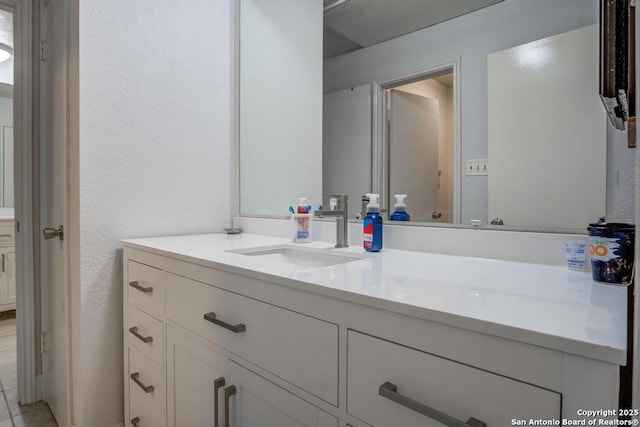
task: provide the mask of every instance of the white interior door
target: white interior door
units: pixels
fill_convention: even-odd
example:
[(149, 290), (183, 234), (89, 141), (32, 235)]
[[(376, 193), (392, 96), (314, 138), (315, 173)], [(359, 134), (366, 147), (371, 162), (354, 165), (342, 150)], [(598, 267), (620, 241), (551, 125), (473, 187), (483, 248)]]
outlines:
[[(40, 185), (41, 223), (43, 227), (68, 229), (68, 179), (67, 172), (68, 124), (68, 89), (67, 85), (68, 67), (68, 0), (55, 0), (42, 3), (42, 36), (45, 48), (44, 59), (41, 63), (41, 139), (40, 155), (41, 167)], [(45, 379), (45, 398), (60, 427), (70, 425), (70, 379), (69, 258), (68, 240), (55, 236), (41, 242), (41, 262), (43, 325), (46, 347), (43, 359)]]
[(388, 159), (389, 167), (389, 207), (391, 211), (394, 203), (393, 194), (407, 194), (407, 210), (411, 216), (411, 220), (423, 222), (433, 221), (432, 212), (438, 210), (439, 150), (439, 102), (434, 99), (395, 90), (391, 90), (391, 109), (390, 118)]
[(488, 219), (501, 217), (505, 225), (518, 227), (573, 228), (583, 226), (606, 214), (607, 117), (598, 92), (599, 72), (598, 25), (593, 25), (488, 55), (488, 151), (489, 157), (488, 196)]

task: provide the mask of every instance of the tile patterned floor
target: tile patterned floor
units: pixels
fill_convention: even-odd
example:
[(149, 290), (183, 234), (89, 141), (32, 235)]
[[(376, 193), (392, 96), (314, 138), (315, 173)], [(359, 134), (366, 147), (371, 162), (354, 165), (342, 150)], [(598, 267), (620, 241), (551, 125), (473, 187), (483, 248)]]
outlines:
[(16, 338), (16, 325), (15, 312), (0, 313), (0, 427), (58, 427), (47, 405), (43, 401), (26, 405), (19, 405), (17, 397)]

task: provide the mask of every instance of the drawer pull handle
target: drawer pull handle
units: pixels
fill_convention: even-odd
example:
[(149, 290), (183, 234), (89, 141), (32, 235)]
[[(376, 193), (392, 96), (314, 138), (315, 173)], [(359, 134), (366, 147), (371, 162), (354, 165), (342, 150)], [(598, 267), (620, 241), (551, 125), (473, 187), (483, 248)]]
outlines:
[(138, 281), (132, 281), (129, 283), (129, 287), (130, 286), (145, 293), (149, 293), (153, 292), (153, 287), (150, 286), (148, 287), (141, 286)]
[(11, 237), (13, 236), (10, 234), (0, 234), (0, 238)]
[(414, 400), (397, 392), (397, 386), (389, 382), (386, 382), (379, 387), (379, 395), (395, 402), (407, 408), (417, 412), (445, 425), (451, 427), (486, 427), (485, 423), (472, 417), (466, 423), (434, 409), (420, 402)]
[(136, 372), (136, 373), (131, 374), (131, 379), (143, 390), (147, 393), (150, 393), (154, 391), (154, 387), (153, 385), (145, 386), (139, 379), (140, 374)]
[(131, 425), (134, 427), (139, 427), (140, 425), (140, 418), (138, 417), (134, 417), (136, 418), (131, 419)]
[(245, 324), (232, 325), (216, 318), (216, 315), (213, 311), (208, 313), (204, 314), (204, 319), (215, 324), (231, 331), (235, 333), (245, 332), (246, 328)]
[(219, 405), (218, 390), (219, 388), (224, 386), (225, 385), (225, 381), (224, 377), (220, 377), (214, 380), (214, 427), (218, 427), (219, 409)]
[(131, 327), (130, 329), (129, 327), (129, 332), (134, 335), (134, 336), (140, 340), (145, 343), (150, 343), (154, 340), (152, 336), (146, 336), (146, 337), (142, 335), (138, 332), (138, 327)]
[(229, 406), (230, 397), (236, 394), (236, 387), (233, 385), (230, 386), (225, 388), (224, 392), (225, 402), (225, 422), (224, 427), (229, 427), (230, 425), (230, 419), (229, 415), (230, 411)]

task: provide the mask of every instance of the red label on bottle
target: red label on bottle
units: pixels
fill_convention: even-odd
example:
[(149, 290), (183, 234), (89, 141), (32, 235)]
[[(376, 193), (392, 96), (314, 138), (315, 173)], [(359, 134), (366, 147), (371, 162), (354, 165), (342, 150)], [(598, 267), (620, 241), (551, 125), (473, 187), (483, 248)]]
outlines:
[(370, 222), (364, 225), (363, 246), (365, 248), (372, 248), (373, 246), (373, 222)]

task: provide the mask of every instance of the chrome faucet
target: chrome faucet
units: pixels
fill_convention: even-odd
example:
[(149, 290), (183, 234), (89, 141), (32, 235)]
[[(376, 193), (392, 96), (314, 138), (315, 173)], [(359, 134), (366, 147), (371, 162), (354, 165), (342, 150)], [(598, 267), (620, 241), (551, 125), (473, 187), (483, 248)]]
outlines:
[(314, 211), (314, 216), (319, 217), (336, 217), (336, 248), (344, 248), (348, 247), (348, 226), (347, 222), (348, 212), (348, 195), (337, 195), (328, 197), (335, 198), (337, 203), (335, 209), (329, 210), (318, 210)]

